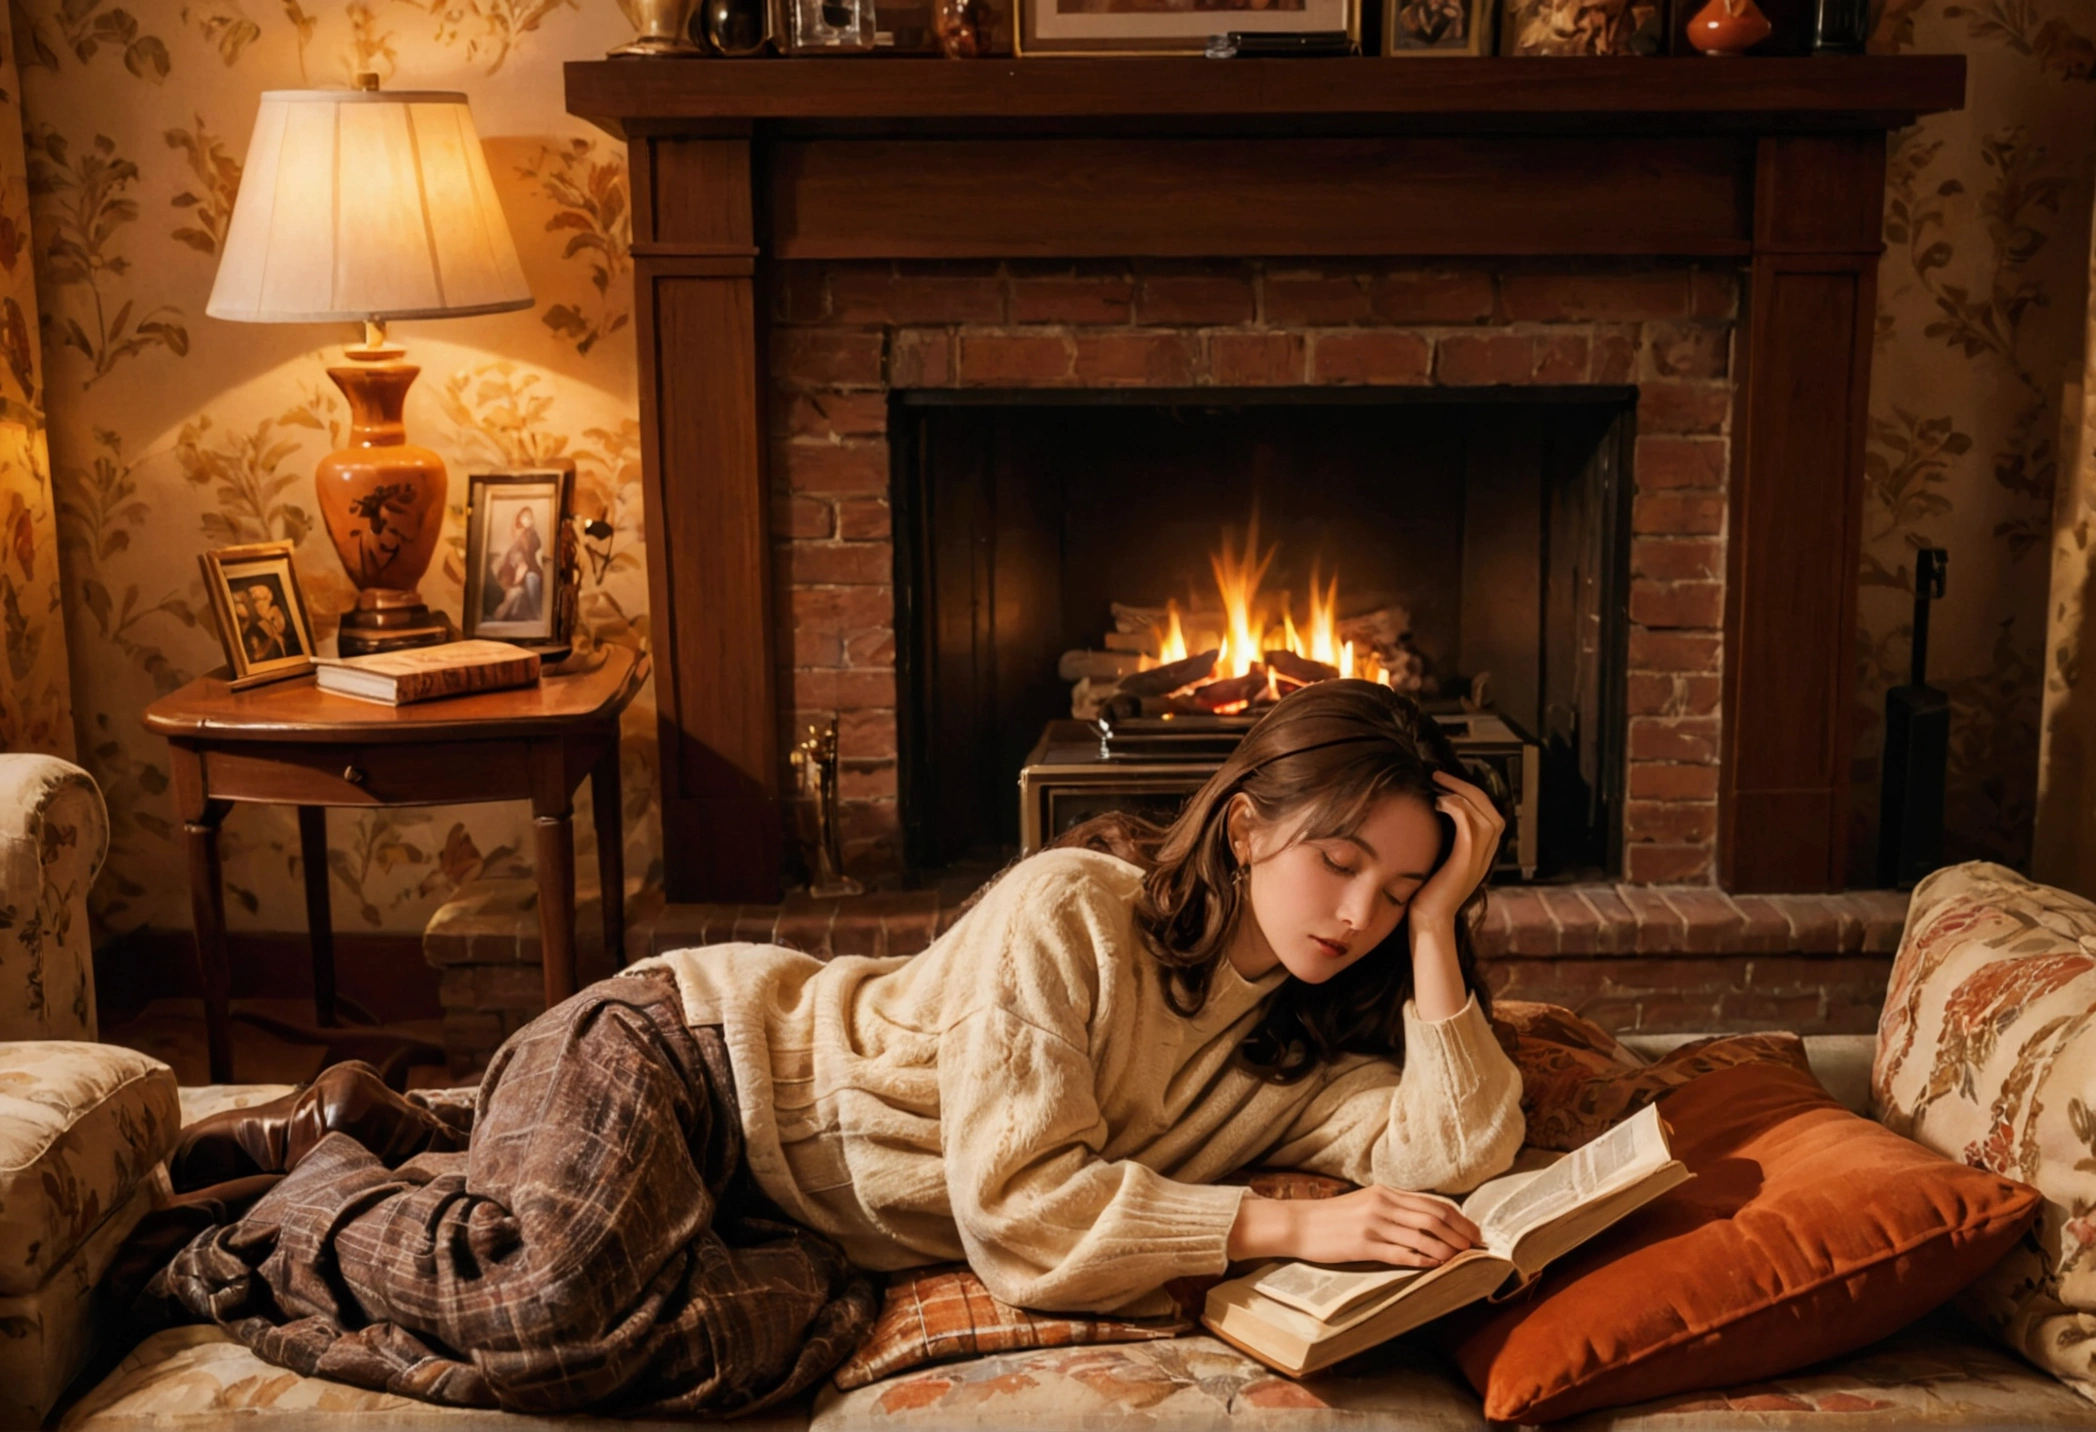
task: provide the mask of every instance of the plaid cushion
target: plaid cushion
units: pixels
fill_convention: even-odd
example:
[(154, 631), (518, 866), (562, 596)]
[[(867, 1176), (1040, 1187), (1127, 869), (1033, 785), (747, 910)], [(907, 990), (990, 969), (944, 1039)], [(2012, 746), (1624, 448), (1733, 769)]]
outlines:
[[(1191, 1331), (1205, 1295), (1217, 1278), (1183, 1278), (1167, 1286), (1179, 1308), (1173, 1316), (1143, 1319), (1027, 1310), (997, 1301), (967, 1266), (954, 1263), (894, 1274), (874, 1327), (860, 1347), (832, 1376), (836, 1387), (847, 1391), (923, 1365), (973, 1356), (1030, 1349), (1165, 1339)], [(1354, 1186), (1340, 1179), (1294, 1170), (1260, 1170), (1243, 1178), (1254, 1193), (1267, 1198), (1325, 1198), (1351, 1191)]]

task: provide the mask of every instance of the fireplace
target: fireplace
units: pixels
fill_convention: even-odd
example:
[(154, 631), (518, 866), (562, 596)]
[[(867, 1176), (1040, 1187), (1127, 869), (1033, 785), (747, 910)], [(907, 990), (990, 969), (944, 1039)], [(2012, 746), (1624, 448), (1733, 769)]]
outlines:
[(846, 853), (868, 875), (905, 877), (902, 651), (917, 594), (898, 560), (893, 458), (912, 444), (913, 392), (1118, 389), (1199, 390), (1219, 410), (1241, 406), (1242, 389), (1461, 389), (1634, 388), (1620, 788), (1614, 829), (1625, 883), (1716, 883), (1733, 892), (1839, 890), (1844, 883), (1850, 648), (1885, 132), (1962, 101), (1962, 57), (1870, 56), (1717, 64), (1649, 60), (1235, 61), (572, 63), (568, 105), (632, 141), (637, 319), (666, 874), (671, 899), (770, 902), (781, 897), (783, 744), (808, 717), (837, 717), (843, 746)]
[(1545, 877), (1614, 875), (1621, 863), (1630, 486), (1637, 392), (1621, 385), (1580, 387), (989, 390), (913, 390), (894, 395), (889, 416), (897, 591), (898, 800), (906, 869), (919, 880), (957, 862), (999, 864), (1025, 842), (1017, 775), (1051, 720), (1095, 717), (1109, 701), (1125, 716), (1178, 717), (1178, 736), (1207, 734), (1193, 762), (1210, 762), (1269, 700), (1344, 663), (1456, 716), (1482, 706), (1541, 747), (1533, 866)]

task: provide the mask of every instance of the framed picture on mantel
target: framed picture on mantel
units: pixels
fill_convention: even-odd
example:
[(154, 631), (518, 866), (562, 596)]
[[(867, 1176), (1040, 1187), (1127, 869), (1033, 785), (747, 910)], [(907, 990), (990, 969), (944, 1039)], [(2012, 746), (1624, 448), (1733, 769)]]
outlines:
[(1384, 0), (1383, 52), (1386, 56), (1406, 58), (1422, 56), (1480, 56), (1490, 54), (1496, 0)]
[(1211, 37), (1230, 32), (1344, 32), (1358, 44), (1360, 29), (1359, 0), (1015, 0), (1018, 11), (1014, 48), (1023, 56), (1203, 54)]

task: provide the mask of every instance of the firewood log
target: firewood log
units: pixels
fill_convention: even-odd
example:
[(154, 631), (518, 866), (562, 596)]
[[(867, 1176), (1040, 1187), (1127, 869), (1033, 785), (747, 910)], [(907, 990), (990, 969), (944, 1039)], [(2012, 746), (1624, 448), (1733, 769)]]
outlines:
[(1122, 678), (1118, 688), (1121, 693), (1141, 697), (1162, 696), (1203, 678), (1212, 672), (1220, 653), (1218, 648)]
[(1255, 665), (1247, 675), (1210, 682), (1197, 688), (1192, 694), (1194, 700), (1203, 710), (1214, 711), (1222, 707), (1250, 701), (1265, 689), (1267, 677), (1262, 667)]
[(1265, 663), (1284, 679), (1303, 685), (1338, 678), (1338, 667), (1299, 656), (1286, 650), (1264, 652)]
[(1083, 679), (1108, 680), (1133, 674), (1141, 668), (1141, 653), (1076, 649), (1064, 652), (1058, 662), (1058, 674), (1061, 680), (1075, 682)]

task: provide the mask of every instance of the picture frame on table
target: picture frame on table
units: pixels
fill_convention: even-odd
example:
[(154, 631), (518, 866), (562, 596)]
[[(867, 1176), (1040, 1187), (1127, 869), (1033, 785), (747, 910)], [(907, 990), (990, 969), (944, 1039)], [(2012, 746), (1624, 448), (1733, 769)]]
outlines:
[(465, 540), (465, 578), (461, 627), (464, 636), (501, 640), (525, 646), (565, 646), (570, 638), (562, 627), (563, 536), (572, 501), (573, 469), (550, 468), (516, 473), (478, 473), (470, 475)]
[(199, 554), (199, 564), (231, 676), (230, 687), (239, 690), (304, 674), (314, 667), (315, 645), (312, 624), (292, 560), (293, 544), (285, 540), (223, 548)]
[(1494, 31), (1500, 0), (1383, 0), (1382, 52), (1385, 57), (1402, 58), (1441, 56), (1488, 56), (1494, 52)]
[(1192, 0), (1015, 0), (1014, 50), (1020, 57), (1205, 54), (1210, 38), (1227, 33), (1345, 33), (1358, 49), (1361, 31), (1361, 0)]

